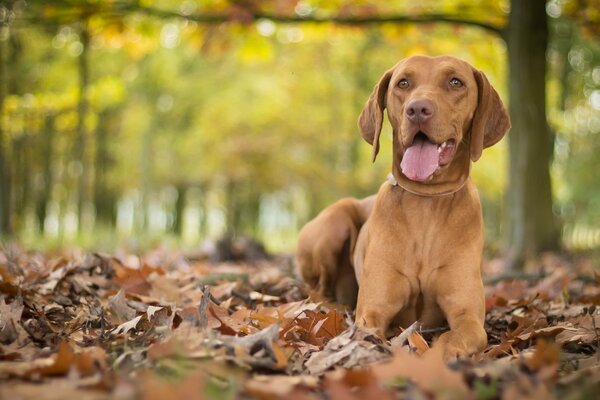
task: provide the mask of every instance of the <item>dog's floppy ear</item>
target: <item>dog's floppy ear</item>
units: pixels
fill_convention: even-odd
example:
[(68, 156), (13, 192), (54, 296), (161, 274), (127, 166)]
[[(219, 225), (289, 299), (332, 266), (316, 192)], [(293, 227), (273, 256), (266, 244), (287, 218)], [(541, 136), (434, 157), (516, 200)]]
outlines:
[(499, 141), (506, 133), (511, 125), (508, 113), (495, 89), (490, 84), (483, 72), (474, 69), (474, 76), (478, 86), (478, 104), (473, 119), (471, 131), (471, 141), (470, 152), (472, 161), (477, 161), (480, 157), (484, 148), (490, 147)]
[(379, 138), (383, 121), (383, 111), (386, 106), (386, 96), (393, 69), (391, 69), (384, 74), (380, 80), (375, 86), (359, 117), (358, 124), (362, 136), (367, 142), (373, 146), (373, 155), (372, 159), (374, 162), (379, 150)]

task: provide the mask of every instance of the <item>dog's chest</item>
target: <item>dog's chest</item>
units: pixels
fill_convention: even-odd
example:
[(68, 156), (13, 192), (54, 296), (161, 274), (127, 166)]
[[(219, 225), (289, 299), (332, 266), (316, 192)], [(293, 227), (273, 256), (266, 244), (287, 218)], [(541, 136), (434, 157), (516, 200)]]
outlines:
[(383, 238), (386, 249), (380, 249), (376, 251), (392, 265), (396, 266), (405, 275), (420, 276), (451, 262), (459, 254), (472, 248), (472, 242), (481, 238), (483, 229), (480, 203), (474, 187), (468, 186), (453, 195), (434, 197), (427, 197), (411, 194), (398, 187), (391, 187), (383, 191), (373, 214), (372, 233), (374, 239), (380, 243)]

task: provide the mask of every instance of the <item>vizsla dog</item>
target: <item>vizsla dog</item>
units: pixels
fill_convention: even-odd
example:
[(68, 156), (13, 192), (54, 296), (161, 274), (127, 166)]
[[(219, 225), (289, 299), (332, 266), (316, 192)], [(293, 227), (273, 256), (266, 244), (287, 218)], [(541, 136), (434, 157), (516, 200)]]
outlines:
[(374, 195), (361, 200), (353, 198), (343, 198), (329, 206), (303, 227), (299, 234), (296, 256), (296, 261), (302, 278), (322, 296), (348, 306), (354, 307), (356, 303), (358, 288), (352, 263), (352, 256), (360, 229), (370, 215), (375, 199)]
[(470, 163), (479, 159), (483, 149), (497, 143), (510, 127), (509, 117), (496, 91), (492, 88), (484, 74), (463, 61), (450, 56), (436, 57), (414, 56), (401, 61), (383, 75), (367, 102), (359, 118), (359, 128), (364, 139), (373, 146), (373, 161), (379, 150), (379, 139), (385, 108), (393, 130), (393, 161), (391, 179), (380, 187), (370, 216), (361, 228), (353, 256), (353, 264), (359, 285), (356, 313), (356, 324), (373, 330), (384, 339), (391, 327), (407, 326), (417, 320), (424, 326), (437, 327), (447, 322), (451, 329), (439, 337), (434, 347), (440, 348), (445, 359), (472, 354), (484, 348), (486, 344), (484, 294), (480, 270), (484, 238), (481, 207), (477, 191), (469, 176)]

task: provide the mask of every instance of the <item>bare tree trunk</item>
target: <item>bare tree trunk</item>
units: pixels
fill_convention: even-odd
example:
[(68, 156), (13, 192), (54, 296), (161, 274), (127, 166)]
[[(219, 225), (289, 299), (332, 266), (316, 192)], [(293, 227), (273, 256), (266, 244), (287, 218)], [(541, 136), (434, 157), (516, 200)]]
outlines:
[(208, 216), (209, 210), (207, 196), (208, 198), (208, 185), (204, 184), (199, 186), (200, 194), (198, 207), (199, 205), (201, 217), (200, 218), (198, 230), (200, 239), (202, 240), (206, 238), (208, 234), (208, 226), (209, 228), (208, 220)]
[(245, 182), (245, 199), (242, 206), (244, 218), (242, 220), (240, 228), (242, 233), (249, 235), (255, 238), (257, 237), (259, 231), (258, 227), (259, 223), (260, 207), (260, 193), (258, 193), (251, 182)]
[(38, 156), (41, 162), (40, 181), (36, 192), (35, 207), (35, 211), (38, 227), (40, 233), (44, 233), (44, 225), (47, 213), (47, 206), (51, 195), (52, 183), (52, 172), (53, 150), (55, 127), (55, 115), (48, 113), (45, 117), (43, 129), (41, 133), (40, 144), (38, 144)]
[(96, 131), (96, 156), (95, 160), (93, 193), (94, 205), (96, 212), (97, 221), (105, 224), (109, 226), (114, 226), (116, 219), (116, 196), (114, 190), (109, 187), (107, 177), (107, 173), (111, 166), (112, 162), (108, 146), (109, 142), (108, 133), (117, 131), (115, 114), (115, 110), (106, 110), (99, 115), (99, 119)]
[(153, 181), (153, 177), (154, 173), (153, 169), (153, 152), (154, 144), (153, 131), (151, 126), (148, 126), (142, 135), (140, 167), (141, 172), (140, 177), (140, 208), (138, 212), (136, 212), (136, 231), (140, 233), (142, 232), (146, 232), (150, 226), (149, 222), (150, 216), (150, 209), (149, 211), (150, 199), (154, 188)]
[[(17, 231), (23, 228), (28, 204), (30, 196), (30, 159), (29, 155), (30, 141), (30, 133), (26, 131), (22, 134), (13, 140), (14, 184), (14, 193), (15, 203), (13, 209), (15, 227)], [(28, 118), (26, 113), (23, 116), (24, 119)], [(25, 125), (27, 130), (27, 123)]]
[(510, 113), (512, 120), (512, 128), (509, 141), (510, 150), (509, 191), (509, 206), (511, 259), (508, 266), (514, 269), (522, 269), (525, 259), (542, 250), (557, 249), (559, 245), (559, 226), (552, 210), (552, 194), (549, 170), (553, 152), (553, 138), (546, 119), (546, 51), (548, 43), (548, 26), (544, 0), (511, 1), (511, 10), (507, 37), (509, 54), (510, 86)]
[(187, 185), (183, 184), (179, 184), (176, 189), (177, 191), (177, 199), (175, 203), (175, 217), (173, 225), (173, 231), (177, 236), (181, 237), (183, 230), (183, 217), (186, 204), (186, 196), (188, 189)]
[(8, 161), (8, 147), (6, 142), (7, 138), (5, 130), (3, 114), (4, 110), (4, 100), (7, 94), (7, 89), (8, 81), (6, 60), (7, 56), (6, 45), (7, 41), (0, 41), (0, 235), (7, 235), (12, 233), (11, 214), (10, 208), (11, 190), (11, 182), (10, 165)]
[(239, 195), (239, 183), (232, 179), (228, 179), (225, 186), (226, 206), (226, 231), (225, 236), (231, 238), (236, 236), (238, 232), (240, 217), (240, 211), (238, 207), (239, 203), (238, 199)]
[(88, 55), (90, 38), (87, 24), (87, 20), (83, 20), (80, 35), (80, 39), (82, 46), (82, 51), (79, 57), (79, 62), (78, 66), (79, 74), (79, 91), (78, 114), (77, 136), (75, 148), (75, 161), (79, 163), (78, 190), (77, 202), (78, 224), (79, 229), (81, 232), (82, 219), (84, 207), (88, 199), (88, 178), (87, 145), (87, 133), (85, 124), (89, 106), (87, 96), (87, 91), (89, 84), (89, 64)]

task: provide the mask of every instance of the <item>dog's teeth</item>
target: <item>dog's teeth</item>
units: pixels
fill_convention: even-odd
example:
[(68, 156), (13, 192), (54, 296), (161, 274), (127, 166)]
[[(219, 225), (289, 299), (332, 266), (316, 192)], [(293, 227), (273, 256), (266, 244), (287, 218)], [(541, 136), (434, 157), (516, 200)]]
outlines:
[(448, 142), (446, 141), (441, 144), (441, 148), (443, 149), (447, 146)]

